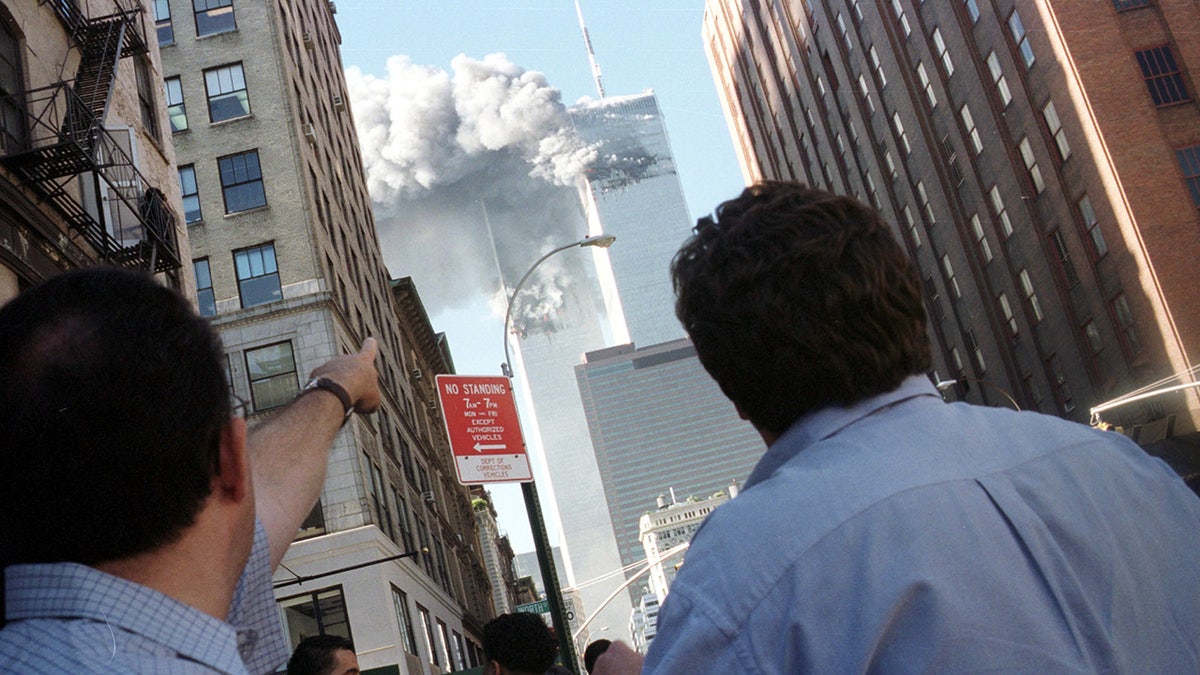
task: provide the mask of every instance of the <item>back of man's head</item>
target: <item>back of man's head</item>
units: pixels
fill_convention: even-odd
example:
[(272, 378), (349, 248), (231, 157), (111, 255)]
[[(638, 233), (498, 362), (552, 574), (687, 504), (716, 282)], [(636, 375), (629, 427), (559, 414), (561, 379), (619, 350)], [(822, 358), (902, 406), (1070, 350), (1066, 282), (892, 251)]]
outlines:
[(925, 315), (917, 272), (877, 211), (858, 201), (798, 184), (773, 182), (748, 187), (739, 197), (719, 205), (715, 218), (702, 217), (672, 263), (672, 275), (677, 296), (676, 314), (694, 342), (700, 360), (725, 393), (757, 428), (779, 435), (803, 415), (829, 405), (846, 405), (895, 388), (906, 376), (929, 370), (930, 351), (925, 329)]
[(327, 634), (307, 637), (300, 642), (294, 651), (287, 665), (287, 675), (329, 675), (334, 672), (334, 666), (336, 662), (336, 655), (339, 650), (347, 650), (353, 654), (355, 650), (353, 643), (347, 638), (336, 635)]
[(129, 557), (172, 541), (195, 519), (216, 468), (220, 430), (229, 417), (229, 396), (221, 363), (221, 345), (210, 328), (179, 294), (158, 284), (148, 275), (109, 268), (92, 268), (65, 273), (25, 292), (0, 309), (0, 482), (0, 532), (4, 533), (3, 563), (72, 561), (89, 565)]
[(558, 649), (557, 642), (553, 634), (539, 615), (519, 612), (500, 615), (484, 626), (482, 640), (485, 658), (488, 662), (495, 661), (511, 673), (518, 674), (543, 674), (552, 666)]

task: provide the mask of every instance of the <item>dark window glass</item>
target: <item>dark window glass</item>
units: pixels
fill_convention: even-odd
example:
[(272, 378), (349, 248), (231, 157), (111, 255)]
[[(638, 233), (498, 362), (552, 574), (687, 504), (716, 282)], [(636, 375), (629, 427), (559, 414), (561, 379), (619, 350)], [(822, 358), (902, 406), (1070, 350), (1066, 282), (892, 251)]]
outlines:
[(157, 103), (155, 93), (156, 86), (151, 79), (151, 70), (148, 60), (140, 56), (134, 60), (141, 119), (145, 130), (154, 140), (161, 140)]
[(194, 166), (189, 165), (179, 167), (179, 174), (186, 222), (189, 224), (201, 221), (202, 217), (195, 171)]
[(1177, 150), (1177, 156), (1184, 178), (1189, 190), (1194, 204), (1200, 208), (1200, 145)]
[(233, 213), (266, 205), (266, 200), (258, 154), (256, 150), (246, 152), (219, 158), (218, 163), (226, 213)]
[(249, 115), (250, 109), (242, 64), (238, 63), (204, 71), (206, 89), (208, 100), (209, 116), (212, 123)]
[(283, 610), (288, 633), (293, 650), (304, 637), (330, 634), (352, 639), (345, 599), (341, 587), (340, 586), (279, 600), (278, 604)]
[(294, 354), (291, 342), (282, 342), (254, 349), (246, 350), (245, 355), (246, 366), (255, 410), (260, 411), (282, 406), (291, 401), (299, 391)]
[(160, 47), (175, 44), (173, 27), (168, 0), (154, 0), (154, 9), (158, 43)]
[(197, 36), (211, 35), (236, 30), (236, 24), (232, 0), (193, 0)]
[(202, 316), (212, 316), (216, 315), (215, 298), (211, 277), (209, 261), (206, 257), (194, 261), (194, 271), (196, 280), (199, 312)]
[(1150, 0), (1113, 0), (1113, 5), (1117, 11), (1121, 11), (1138, 8), (1150, 6)]
[(188, 125), (181, 83), (181, 79), (177, 76), (164, 80), (164, 90), (172, 133), (188, 130)]
[(281, 299), (281, 289), (273, 243), (233, 252), (242, 307), (249, 307)]
[(1150, 94), (1156, 106), (1164, 106), (1186, 101), (1191, 99), (1178, 64), (1169, 46), (1165, 46), (1134, 52)]
[(395, 586), (391, 586), (394, 606), (397, 616), (401, 637), (402, 646), (408, 653), (417, 654), (415, 635), (406, 593), (400, 590)]
[(22, 150), (27, 142), (25, 119), (22, 101), (23, 81), (19, 42), (7, 23), (0, 21), (0, 153), (7, 154)]

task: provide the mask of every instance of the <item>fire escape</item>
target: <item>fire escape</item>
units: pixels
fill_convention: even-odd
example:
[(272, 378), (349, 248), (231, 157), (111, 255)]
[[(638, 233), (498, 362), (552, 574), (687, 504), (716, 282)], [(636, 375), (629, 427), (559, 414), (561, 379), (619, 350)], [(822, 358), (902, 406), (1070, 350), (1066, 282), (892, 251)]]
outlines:
[[(62, 217), (71, 233), (86, 240), (107, 263), (154, 272), (173, 271), (181, 266), (175, 235), (175, 219), (160, 190), (150, 185), (134, 164), (128, 148), (117, 136), (123, 132), (106, 130), (104, 123), (121, 58), (148, 53), (140, 7), (125, 10), (118, 1), (116, 13), (94, 18), (85, 17), (75, 0), (48, 0), (80, 52), (80, 63), (73, 82), (61, 81), (14, 96), (4, 108), (24, 112), (21, 120), (4, 120), (11, 137), (22, 141), (1, 149), (0, 163), (9, 169)], [(17, 134), (10, 126), (23, 125)]]

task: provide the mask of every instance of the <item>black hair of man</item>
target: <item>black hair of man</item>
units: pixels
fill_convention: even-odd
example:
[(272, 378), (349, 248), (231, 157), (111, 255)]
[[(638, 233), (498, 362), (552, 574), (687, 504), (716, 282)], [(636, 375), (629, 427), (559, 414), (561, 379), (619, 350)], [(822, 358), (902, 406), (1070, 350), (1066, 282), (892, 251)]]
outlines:
[(592, 673), (596, 660), (610, 647), (611, 640), (601, 638), (591, 642), (587, 645), (584, 651), (584, 662), (585, 668), (588, 673)]
[(219, 339), (186, 299), (144, 274), (106, 266), (66, 272), (26, 291), (0, 309), (0, 519), (0, 532), (4, 532), (4, 563), (71, 561), (88, 565), (131, 557), (173, 541), (194, 522), (217, 470), (221, 428), (229, 420), (230, 406)]
[(482, 642), (485, 658), (489, 662), (493, 660), (513, 673), (543, 674), (553, 665), (558, 649), (557, 640), (540, 615), (529, 613), (518, 612), (509, 614), (502, 614), (486, 624), (483, 629)]
[(845, 406), (897, 387), (906, 376), (928, 371), (931, 359), (918, 273), (878, 212), (860, 201), (795, 183), (766, 182), (746, 188), (738, 198), (720, 204), (714, 217), (702, 217), (672, 263), (671, 273), (677, 296), (676, 313), (694, 344), (701, 362), (726, 394), (757, 428), (779, 436), (804, 414), (829, 406)]
[(330, 634), (305, 637), (297, 646), (287, 664), (287, 675), (328, 675), (334, 665), (334, 656), (337, 651), (344, 650), (355, 651), (353, 642), (346, 637)]

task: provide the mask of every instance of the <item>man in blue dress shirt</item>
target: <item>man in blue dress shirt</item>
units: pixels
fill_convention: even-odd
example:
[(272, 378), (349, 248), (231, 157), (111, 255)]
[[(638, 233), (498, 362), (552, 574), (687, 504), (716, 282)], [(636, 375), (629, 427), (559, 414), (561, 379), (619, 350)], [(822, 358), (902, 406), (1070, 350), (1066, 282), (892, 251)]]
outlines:
[(319, 494), (333, 437), (352, 411), (369, 412), (379, 405), (374, 340), (367, 340), (360, 353), (337, 358), (313, 371), (314, 381), (296, 401), (248, 435), (245, 421), (232, 415), (222, 347), (214, 332), (180, 295), (142, 274), (107, 267), (68, 272), (29, 290), (0, 309), (0, 562), (4, 567), (6, 625), (0, 633), (0, 673), (271, 673), (286, 663), (289, 653), (269, 579)]
[[(1168, 468), (1120, 435), (1037, 414), (943, 402), (925, 374), (931, 366), (918, 274), (876, 211), (855, 200), (787, 182), (755, 185), (701, 221), (672, 264), (679, 318), (694, 341), (701, 362), (769, 447), (737, 498), (716, 510), (698, 531), (658, 617), (658, 630), (643, 667), (649, 673), (1031, 672), (1200, 672), (1200, 502)], [(614, 645), (599, 661), (596, 673), (635, 672), (643, 664), (625, 645)]]

